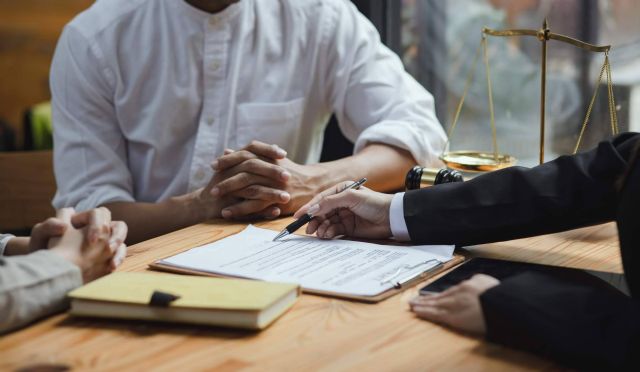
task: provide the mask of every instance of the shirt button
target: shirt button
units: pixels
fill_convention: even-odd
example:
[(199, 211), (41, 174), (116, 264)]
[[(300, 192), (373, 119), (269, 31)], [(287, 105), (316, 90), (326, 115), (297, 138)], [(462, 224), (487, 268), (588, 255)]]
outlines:
[(212, 65), (210, 66), (213, 71), (215, 71), (219, 69), (220, 68), (220, 64), (218, 62), (214, 62), (210, 64)]
[(215, 118), (211, 117), (207, 118), (207, 124), (209, 125), (213, 125), (215, 122)]

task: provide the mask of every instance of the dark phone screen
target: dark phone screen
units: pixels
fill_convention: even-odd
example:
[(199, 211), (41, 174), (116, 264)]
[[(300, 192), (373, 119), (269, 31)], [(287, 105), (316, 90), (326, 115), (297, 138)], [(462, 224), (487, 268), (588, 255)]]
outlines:
[(586, 285), (601, 287), (605, 289), (623, 292), (624, 294), (629, 295), (628, 288), (623, 274), (560, 267), (502, 260), (483, 258), (473, 258), (453, 270), (444, 276), (420, 289), (420, 294), (442, 292), (448, 288), (470, 278), (475, 274), (481, 273), (489, 275), (501, 280), (526, 272), (537, 272), (555, 276), (567, 281), (576, 282)]

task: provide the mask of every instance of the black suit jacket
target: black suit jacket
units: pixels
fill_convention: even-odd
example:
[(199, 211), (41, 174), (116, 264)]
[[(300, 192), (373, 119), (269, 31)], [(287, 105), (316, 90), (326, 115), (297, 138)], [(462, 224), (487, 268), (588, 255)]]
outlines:
[(617, 293), (534, 273), (525, 273), (508, 279), (483, 294), (481, 298), (489, 340), (544, 354), (572, 366), (587, 369), (640, 367), (640, 162), (637, 158), (640, 150), (640, 133), (626, 133), (600, 144), (596, 149), (573, 156), (563, 156), (554, 161), (532, 168), (513, 167), (481, 176), (464, 183), (445, 184), (406, 193), (404, 199), (405, 220), (412, 240), (420, 243), (470, 245), (525, 237), (561, 231), (611, 221), (617, 221), (625, 273), (633, 298)]

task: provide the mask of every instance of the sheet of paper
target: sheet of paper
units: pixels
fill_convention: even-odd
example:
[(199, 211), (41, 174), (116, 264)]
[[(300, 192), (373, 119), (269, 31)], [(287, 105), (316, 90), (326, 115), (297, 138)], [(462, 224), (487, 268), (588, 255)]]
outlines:
[(394, 286), (396, 282), (450, 260), (455, 246), (392, 246), (341, 240), (321, 240), (317, 238), (291, 235), (280, 242), (271, 242), (278, 232), (259, 228), (250, 225), (242, 232), (210, 244), (195, 248), (160, 261), (161, 264), (222, 275), (272, 281), (297, 283), (306, 289), (364, 296), (374, 296)]

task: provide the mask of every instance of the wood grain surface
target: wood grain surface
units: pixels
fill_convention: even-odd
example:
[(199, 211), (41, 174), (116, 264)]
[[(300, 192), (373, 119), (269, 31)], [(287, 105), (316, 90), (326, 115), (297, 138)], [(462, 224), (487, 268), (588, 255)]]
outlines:
[[(354, 370), (366, 371), (447, 370), (481, 371), (559, 369), (554, 363), (535, 356), (490, 344), (415, 318), (408, 310), (407, 301), (418, 292), (416, 287), (378, 304), (366, 304), (304, 294), (294, 307), (273, 325), (260, 333), (226, 329), (129, 321), (76, 319), (63, 314), (52, 317), (0, 339), (0, 370), (31, 370), (35, 368), (71, 368), (75, 370), (204, 370), (227, 371), (253, 370), (302, 371), (329, 370), (333, 371)], [(615, 225), (606, 224), (565, 233), (468, 248), (471, 255), (506, 258), (523, 261), (621, 272)], [(245, 225), (216, 221), (191, 227), (130, 247), (128, 257), (120, 271), (144, 271), (150, 262), (240, 231)], [(284, 219), (256, 224), (277, 231), (291, 220)]]

